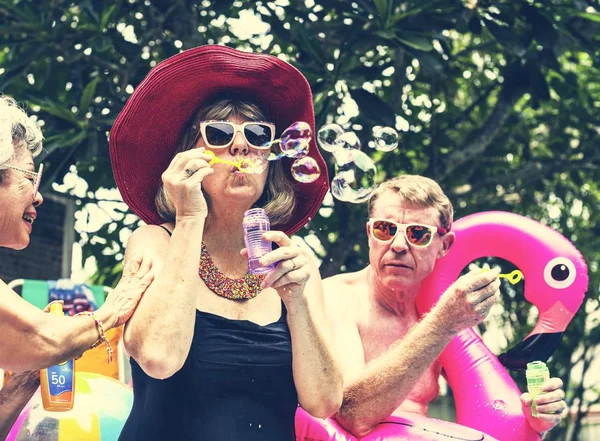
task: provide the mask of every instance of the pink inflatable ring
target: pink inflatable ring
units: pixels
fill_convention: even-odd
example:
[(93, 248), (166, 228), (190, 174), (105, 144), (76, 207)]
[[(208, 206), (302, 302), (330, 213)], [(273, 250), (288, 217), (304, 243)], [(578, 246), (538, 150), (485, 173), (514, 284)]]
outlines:
[[(563, 333), (583, 302), (588, 285), (587, 266), (581, 254), (570, 241), (556, 231), (526, 217), (506, 212), (484, 212), (471, 215), (456, 221), (452, 227), (457, 239), (447, 256), (437, 262), (434, 271), (423, 283), (417, 301), (417, 306), (422, 314), (429, 310), (468, 264), (479, 258), (491, 256), (501, 258), (511, 262), (521, 270), (525, 279), (525, 298), (538, 309), (539, 316), (535, 327), (523, 341), (499, 357), (493, 354), (472, 329), (459, 333), (445, 349), (439, 357), (455, 399), (458, 425), (413, 414), (389, 417), (361, 440), (376, 441), (391, 440), (430, 441), (457, 440), (540, 441), (540, 436), (527, 423), (520, 404), (520, 391), (502, 364), (513, 369), (523, 369), (528, 362), (536, 360), (546, 361), (558, 346)], [(342, 428), (332, 419), (323, 420), (315, 419), (299, 408), (296, 417), (297, 441), (349, 441), (357, 439)]]

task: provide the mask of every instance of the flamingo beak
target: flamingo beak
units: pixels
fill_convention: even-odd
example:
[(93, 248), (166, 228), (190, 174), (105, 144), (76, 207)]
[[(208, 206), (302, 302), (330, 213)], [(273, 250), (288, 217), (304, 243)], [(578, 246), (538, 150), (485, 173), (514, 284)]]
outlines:
[(506, 367), (513, 370), (525, 370), (528, 363), (535, 361), (542, 361), (546, 362), (554, 352), (558, 346), (562, 338), (563, 332), (554, 332), (552, 333), (543, 333), (530, 335), (521, 342), (498, 357), (499, 361)]

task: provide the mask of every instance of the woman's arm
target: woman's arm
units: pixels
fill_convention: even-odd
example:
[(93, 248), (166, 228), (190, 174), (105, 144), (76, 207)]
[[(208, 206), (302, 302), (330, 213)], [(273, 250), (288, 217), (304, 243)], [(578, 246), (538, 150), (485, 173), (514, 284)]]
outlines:
[(313, 416), (321, 418), (326, 418), (338, 411), (341, 405), (343, 396), (343, 381), (342, 372), (334, 353), (329, 326), (324, 312), (323, 295), (320, 275), (316, 266), (311, 261), (311, 276), (305, 287), (306, 296), (285, 304), (288, 309), (288, 323), (292, 338), (292, 345), (294, 378), (297, 388), (300, 405)]
[(322, 284), (317, 266), (307, 251), (293, 245), (288, 237), (283, 233), (274, 231), (264, 235), (264, 239), (276, 241), (281, 247), (261, 259), (263, 265), (278, 262), (276, 268), (265, 279), (264, 285), (275, 288), (283, 300), (288, 311), (288, 322), (292, 340), (293, 372), (300, 405), (314, 417), (325, 418), (337, 412), (341, 405), (343, 396), (343, 382), (342, 371), (333, 349), (331, 334), (325, 313)]
[(149, 376), (160, 379), (168, 378), (181, 369), (190, 350), (195, 321), (196, 300), (199, 283), (198, 267), (205, 221), (208, 214), (208, 207), (201, 188), (204, 177), (214, 172), (208, 161), (213, 158), (204, 153), (204, 148), (196, 148), (176, 155), (161, 178), (175, 209), (176, 221), (171, 238), (162, 228), (155, 226), (141, 227), (132, 234), (127, 245), (126, 260), (130, 254), (138, 252), (151, 257), (157, 268), (155, 281), (148, 289), (142, 301), (125, 329), (124, 342), (128, 351)]
[(183, 366), (190, 349), (194, 330), (197, 292), (200, 280), (198, 273), (198, 265), (205, 221), (191, 219), (177, 222), (171, 237), (161, 228), (156, 226), (144, 226), (134, 232), (130, 238), (127, 247), (126, 260), (130, 253), (140, 252), (152, 257), (157, 273), (156, 278), (145, 294), (132, 317), (125, 327), (124, 342), (126, 349), (147, 374), (153, 378), (162, 379), (172, 376)]
[(29, 401), (39, 386), (39, 371), (27, 371), (29, 372), (17, 373), (10, 375), (4, 387), (0, 391), (0, 439), (6, 439), (10, 430), (21, 412), (25, 406)]
[[(36, 370), (57, 364), (81, 354), (91, 347), (100, 337), (94, 320), (89, 316), (69, 317), (62, 317), (46, 314), (21, 298), (4, 283), (0, 280), (0, 345), (0, 367), (13, 371)], [(149, 262), (138, 258), (132, 260), (124, 271), (123, 277), (104, 305), (96, 311), (97, 317), (102, 321), (105, 330), (121, 325), (130, 315), (142, 294), (152, 279)]]

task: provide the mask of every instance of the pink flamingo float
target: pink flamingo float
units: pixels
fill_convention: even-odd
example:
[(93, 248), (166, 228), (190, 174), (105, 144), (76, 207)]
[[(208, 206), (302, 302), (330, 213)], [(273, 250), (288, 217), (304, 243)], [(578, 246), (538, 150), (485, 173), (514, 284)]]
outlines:
[[(428, 311), (468, 264), (477, 259), (489, 256), (498, 257), (511, 262), (521, 270), (525, 278), (525, 298), (538, 309), (538, 320), (532, 331), (522, 342), (498, 357), (491, 352), (476, 333), (471, 329), (460, 332), (444, 350), (439, 358), (455, 397), (457, 424), (411, 414), (389, 417), (361, 440), (376, 441), (390, 440), (431, 441), (457, 440), (540, 441), (540, 436), (528, 424), (522, 410), (519, 397), (521, 393), (504, 366), (513, 369), (524, 369), (528, 362), (536, 360), (546, 361), (558, 346), (563, 333), (583, 302), (588, 285), (587, 266), (581, 254), (570, 241), (556, 231), (524, 216), (505, 212), (484, 212), (471, 215), (456, 221), (453, 226), (456, 237), (455, 244), (444, 258), (438, 261), (434, 271), (425, 281), (418, 296), (417, 305), (421, 314)], [(350, 441), (358, 439), (341, 428), (333, 419), (322, 420), (314, 419), (300, 408), (296, 415), (296, 440), (301, 441)]]

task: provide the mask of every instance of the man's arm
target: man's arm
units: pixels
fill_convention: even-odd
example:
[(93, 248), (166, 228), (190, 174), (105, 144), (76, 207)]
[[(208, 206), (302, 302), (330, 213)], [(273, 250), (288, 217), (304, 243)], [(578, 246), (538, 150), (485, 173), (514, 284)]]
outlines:
[[(366, 365), (360, 374), (349, 378), (345, 376), (344, 398), (340, 411), (335, 415), (335, 419), (347, 430), (359, 438), (366, 435), (379, 423), (394, 412), (407, 397), (418, 381), (453, 337), (451, 333), (439, 326), (439, 322), (433, 315), (428, 315), (413, 327), (405, 338), (397, 342), (384, 354)], [(359, 339), (361, 353), (364, 351)]]
[[(350, 367), (347, 360), (357, 359), (364, 351), (357, 327), (353, 331), (342, 324), (348, 320), (348, 313), (342, 314), (334, 310), (342, 302), (326, 301), (327, 311), (333, 322), (335, 347), (341, 347), (346, 354), (340, 356), (344, 373), (344, 397), (341, 409), (334, 417), (347, 430), (358, 437), (366, 435), (380, 422), (394, 412), (407, 397), (418, 381), (458, 331), (472, 327), (483, 320), (499, 297), (497, 273), (489, 273), (474, 272), (462, 277), (449, 288), (430, 312), (409, 331), (405, 338), (395, 343), (380, 357), (368, 363), (360, 373), (345, 370)], [(326, 297), (342, 292), (345, 288), (327, 278), (324, 282)], [(349, 336), (340, 336), (342, 332), (349, 333)], [(355, 343), (349, 345), (351, 337)], [(347, 339), (344, 345), (343, 338)]]
[(0, 439), (6, 439), (10, 430), (21, 412), (36, 391), (39, 385), (39, 371), (27, 371), (29, 372), (17, 373), (10, 375), (5, 386), (0, 391)]

